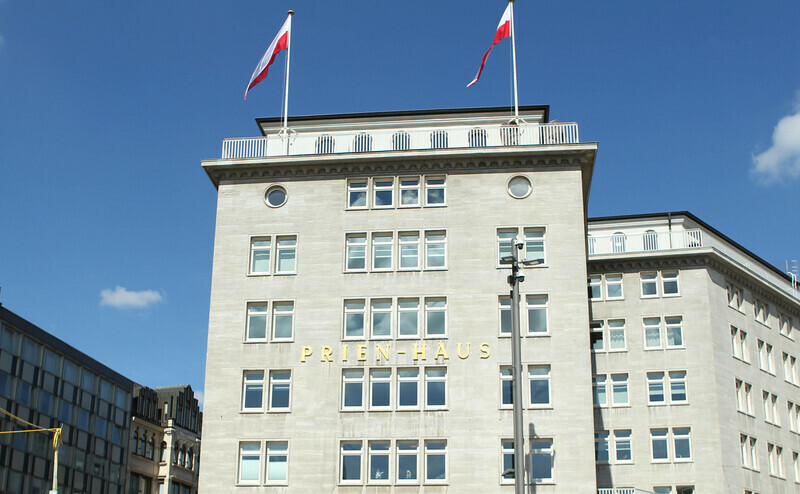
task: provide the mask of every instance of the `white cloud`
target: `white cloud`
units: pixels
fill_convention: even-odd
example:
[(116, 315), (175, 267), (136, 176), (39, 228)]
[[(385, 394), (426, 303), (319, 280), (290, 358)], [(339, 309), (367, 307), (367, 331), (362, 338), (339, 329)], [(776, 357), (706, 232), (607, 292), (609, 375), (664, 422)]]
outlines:
[(162, 295), (154, 290), (130, 291), (123, 287), (118, 286), (114, 289), (105, 289), (100, 292), (100, 306), (109, 306), (121, 309), (138, 308), (143, 308), (162, 300)]
[(780, 119), (774, 129), (772, 139), (772, 146), (765, 151), (753, 157), (753, 167), (751, 171), (756, 178), (763, 183), (773, 183), (785, 178), (796, 179), (800, 177), (800, 92), (798, 92), (798, 98), (794, 114), (788, 115)]

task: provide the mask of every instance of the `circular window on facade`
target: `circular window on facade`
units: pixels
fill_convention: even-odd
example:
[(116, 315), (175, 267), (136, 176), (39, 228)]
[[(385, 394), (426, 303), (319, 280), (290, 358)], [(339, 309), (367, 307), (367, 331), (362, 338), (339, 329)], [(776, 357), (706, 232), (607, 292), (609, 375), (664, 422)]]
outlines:
[(514, 176), (508, 183), (508, 192), (511, 196), (515, 198), (520, 199), (527, 197), (531, 192), (532, 188), (530, 180), (524, 176)]
[(265, 199), (268, 206), (276, 208), (282, 206), (286, 203), (287, 199), (287, 195), (286, 191), (283, 187), (278, 185), (275, 185), (268, 188), (265, 195)]

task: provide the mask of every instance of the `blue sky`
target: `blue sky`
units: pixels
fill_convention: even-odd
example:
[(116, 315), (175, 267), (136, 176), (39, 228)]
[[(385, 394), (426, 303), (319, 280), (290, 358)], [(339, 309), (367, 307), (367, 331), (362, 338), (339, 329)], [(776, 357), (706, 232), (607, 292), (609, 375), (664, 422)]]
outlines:
[[(478, 85), (467, 89), (506, 5), (504, 1), (453, 0), (389, 2), (219, 1), (195, 0), (120, 2), (0, 0), (0, 303), (137, 382), (150, 386), (187, 383), (202, 391), (216, 197), (199, 161), (219, 157), (222, 138), (258, 135), (254, 117), (280, 116), (285, 52), (279, 55), (267, 79), (241, 99), (250, 74), (290, 9), (294, 9), (289, 115), (511, 105), (509, 40), (494, 49)], [(734, 0), (653, 2), (640, 0), (548, 2), (520, 0), (515, 3), (520, 104), (550, 104), (552, 119), (579, 122), (581, 140), (600, 142), (589, 207), (590, 216), (689, 210), (774, 265), (800, 257), (800, 225), (796, 205), (800, 182), (800, 2), (790, 0), (756, 3)]]

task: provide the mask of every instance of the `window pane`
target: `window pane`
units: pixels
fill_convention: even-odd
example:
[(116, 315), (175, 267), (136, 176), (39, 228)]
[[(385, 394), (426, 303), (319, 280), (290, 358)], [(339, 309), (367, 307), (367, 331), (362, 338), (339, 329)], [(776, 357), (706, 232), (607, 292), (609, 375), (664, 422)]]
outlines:
[(400, 233), (399, 237), (400, 243), (400, 267), (406, 269), (419, 268), (419, 233)]
[(408, 481), (414, 481), (418, 478), (417, 471), (417, 442), (397, 442), (398, 466), (398, 472), (397, 476), (399, 482)]
[(446, 446), (446, 442), (427, 442), (425, 446), (426, 450), (426, 480), (442, 480), (446, 479), (446, 456), (445, 452)]
[(286, 303), (274, 303), (274, 338), (279, 339), (288, 339), (292, 337), (293, 303), (290, 302)]
[(268, 461), (268, 465), (267, 480), (274, 481), (283, 481), (287, 480), (287, 455), (274, 455), (270, 454)]
[(399, 336), (418, 336), (418, 319), (419, 301), (416, 299), (409, 299), (405, 300), (401, 299), (399, 302)]
[(293, 272), (295, 268), (296, 242), (296, 238), (278, 238), (278, 263), (277, 272)]

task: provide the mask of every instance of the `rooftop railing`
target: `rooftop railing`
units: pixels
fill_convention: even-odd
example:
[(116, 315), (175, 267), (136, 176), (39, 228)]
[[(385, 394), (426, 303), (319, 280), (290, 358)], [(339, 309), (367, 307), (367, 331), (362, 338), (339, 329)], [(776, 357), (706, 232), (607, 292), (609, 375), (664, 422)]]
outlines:
[(564, 123), (556, 122), (543, 124), (501, 124), (474, 126), (417, 127), (367, 130), (352, 130), (316, 132), (290, 132), (286, 135), (274, 134), (262, 137), (231, 138), (223, 140), (222, 159), (231, 159), (288, 156), (418, 150), (493, 147), (525, 145), (572, 144), (579, 142), (577, 122)]
[(589, 235), (587, 244), (589, 256), (611, 254), (638, 253), (700, 248), (713, 248), (734, 263), (764, 279), (780, 290), (800, 300), (800, 294), (796, 283), (790, 282), (767, 267), (762, 263), (714, 235), (709, 234), (700, 229), (688, 229), (670, 232), (659, 232), (651, 231), (638, 234), (630, 234), (619, 232), (609, 235)]

